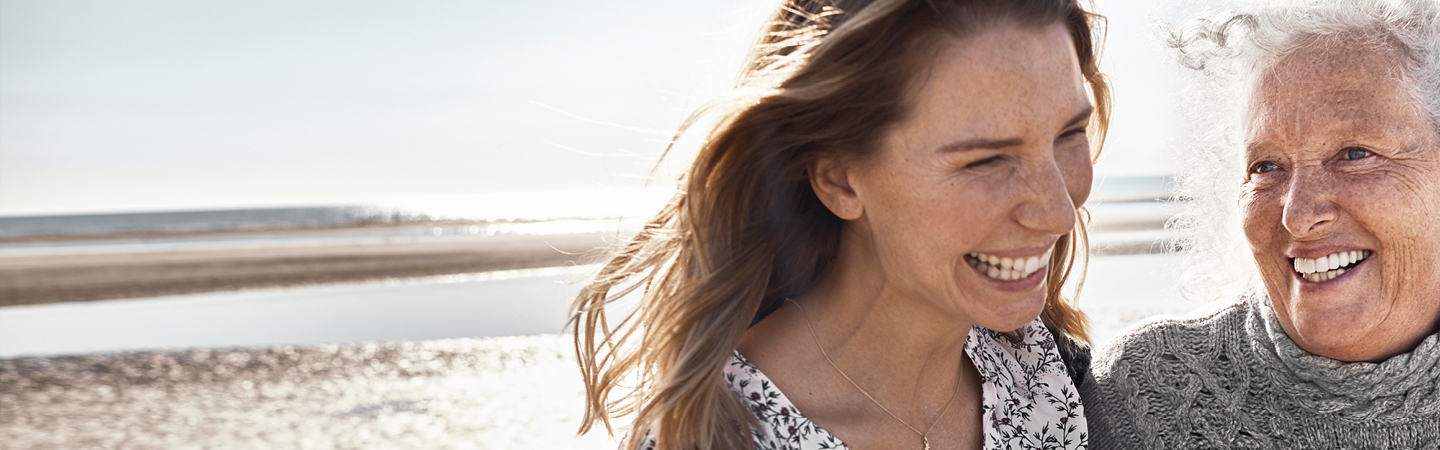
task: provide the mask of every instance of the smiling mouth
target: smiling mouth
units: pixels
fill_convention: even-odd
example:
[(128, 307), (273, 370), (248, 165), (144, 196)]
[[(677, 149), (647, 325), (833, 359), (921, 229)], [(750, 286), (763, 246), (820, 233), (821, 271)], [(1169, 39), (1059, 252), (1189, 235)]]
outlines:
[(1304, 280), (1314, 283), (1320, 283), (1327, 282), (1346, 273), (1373, 255), (1373, 250), (1356, 250), (1333, 253), (1319, 258), (1293, 258), (1292, 262), (1296, 273)]
[(991, 255), (980, 253), (969, 253), (965, 255), (966, 262), (986, 277), (1002, 281), (1012, 281), (1026, 278), (1042, 268), (1047, 267), (1053, 250), (1038, 256), (1014, 258)]

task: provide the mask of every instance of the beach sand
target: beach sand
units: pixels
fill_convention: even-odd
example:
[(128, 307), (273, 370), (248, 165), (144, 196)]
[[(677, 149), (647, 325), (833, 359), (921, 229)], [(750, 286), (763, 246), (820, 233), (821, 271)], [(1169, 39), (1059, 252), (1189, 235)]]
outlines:
[(454, 239), (400, 240), (376, 243), (335, 245), (294, 245), (270, 247), (157, 251), (132, 251), (96, 253), (0, 256), (0, 306), (6, 306), (146, 297), (257, 288), (280, 287), (548, 267), (595, 262), (617, 238), (615, 233), (585, 233), (581, 234), (469, 236)]
[(246, 449), (273, 448), (498, 449), (616, 449), (617, 443), (601, 431), (577, 438), (585, 394), (567, 337), (551, 335), (522, 337), (239, 349), (224, 349), (0, 359), (0, 449), (165, 448)]

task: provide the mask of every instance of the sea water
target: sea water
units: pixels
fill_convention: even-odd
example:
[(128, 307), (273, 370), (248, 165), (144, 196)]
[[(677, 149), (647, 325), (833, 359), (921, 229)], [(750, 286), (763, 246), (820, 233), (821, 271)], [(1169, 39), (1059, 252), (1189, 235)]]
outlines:
[[(0, 307), (0, 358), (8, 357), (127, 351), (348, 343), (374, 341), (520, 336), (561, 333), (569, 307), (586, 276), (596, 271), (596, 266), (577, 266), (333, 285), (228, 292), (92, 302)], [(1192, 306), (1181, 299), (1176, 287), (1179, 257), (1168, 253), (1093, 257), (1079, 303), (1091, 317), (1097, 342), (1103, 342), (1125, 327), (1151, 315), (1181, 312)]]

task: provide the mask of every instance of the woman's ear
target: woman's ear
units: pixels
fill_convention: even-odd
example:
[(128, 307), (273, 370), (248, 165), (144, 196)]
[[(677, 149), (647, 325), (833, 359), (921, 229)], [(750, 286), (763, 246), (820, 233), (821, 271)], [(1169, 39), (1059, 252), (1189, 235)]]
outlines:
[(858, 173), (851, 164), (837, 158), (823, 157), (813, 161), (808, 165), (807, 170), (810, 183), (817, 196), (828, 209), (838, 217), (844, 220), (854, 220), (860, 218), (864, 212), (863, 205), (860, 201), (852, 183)]

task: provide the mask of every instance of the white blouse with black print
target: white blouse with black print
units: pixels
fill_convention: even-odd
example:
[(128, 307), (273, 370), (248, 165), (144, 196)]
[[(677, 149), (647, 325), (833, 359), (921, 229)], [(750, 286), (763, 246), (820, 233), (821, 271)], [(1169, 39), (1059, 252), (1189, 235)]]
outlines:
[[(1040, 320), (1036, 319), (1014, 332), (1004, 333), (974, 326), (967, 337), (966, 350), (982, 377), (984, 450), (1085, 449), (1088, 444), (1088, 433), (1080, 398), (1058, 350), (1055, 338)], [(753, 431), (756, 450), (848, 449), (840, 439), (808, 420), (765, 375), (736, 351), (724, 371), (725, 381), (747, 409), (759, 419), (762, 428)], [(641, 449), (650, 450), (655, 446), (653, 440), (648, 440)]]

